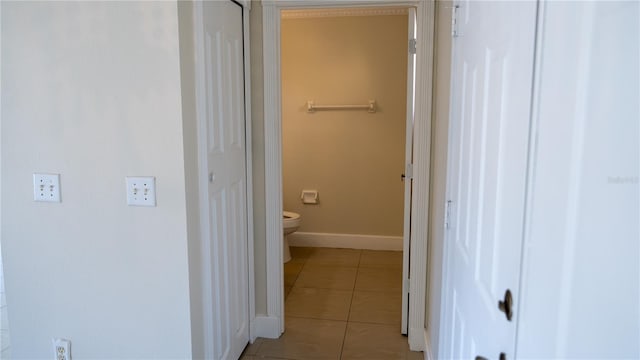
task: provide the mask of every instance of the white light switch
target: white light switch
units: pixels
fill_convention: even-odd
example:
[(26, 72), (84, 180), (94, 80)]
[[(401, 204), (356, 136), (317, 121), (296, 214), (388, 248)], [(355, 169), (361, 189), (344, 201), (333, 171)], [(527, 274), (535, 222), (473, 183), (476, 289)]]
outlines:
[(33, 174), (34, 197), (34, 201), (45, 202), (61, 202), (60, 183), (60, 179), (59, 174)]
[(131, 206), (156, 206), (155, 177), (126, 177), (126, 184), (127, 204)]

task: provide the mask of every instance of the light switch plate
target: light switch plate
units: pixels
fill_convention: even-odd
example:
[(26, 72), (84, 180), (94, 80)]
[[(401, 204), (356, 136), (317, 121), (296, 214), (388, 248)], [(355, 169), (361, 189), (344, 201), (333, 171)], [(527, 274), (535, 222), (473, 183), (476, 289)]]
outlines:
[(49, 174), (33, 173), (34, 201), (43, 202), (61, 202), (60, 183), (60, 178), (59, 174)]
[(127, 204), (131, 206), (148, 206), (152, 207), (156, 205), (155, 177), (126, 177), (126, 186)]

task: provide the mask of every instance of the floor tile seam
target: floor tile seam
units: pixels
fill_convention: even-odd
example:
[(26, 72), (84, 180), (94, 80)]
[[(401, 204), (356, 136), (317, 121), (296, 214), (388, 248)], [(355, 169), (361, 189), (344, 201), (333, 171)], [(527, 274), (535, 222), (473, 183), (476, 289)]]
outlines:
[(345, 345), (346, 341), (346, 338), (349, 326), (349, 322), (348, 319), (350, 318), (351, 312), (351, 308), (353, 300), (353, 291), (352, 293), (351, 300), (349, 305), (349, 309), (347, 315), (347, 321), (345, 325), (345, 330), (343, 335), (342, 342), (340, 350), (339, 358), (342, 359)]
[[(294, 289), (293, 288), (297, 282), (300, 276), (300, 275), (304, 269), (306, 262), (307, 261), (303, 262), (302, 261), (302, 265), (300, 271), (298, 271), (292, 284), (290, 285), (292, 289)], [(286, 287), (286, 284), (285, 285)]]
[(293, 288), (306, 289), (312, 289), (331, 290), (349, 291), (353, 292), (354, 291), (353, 289), (345, 288), (336, 288), (318, 287), (299, 286), (294, 285), (293, 287), (292, 285), (292, 290)]
[[(349, 306), (347, 317), (347, 323), (345, 327), (345, 332), (343, 336), (342, 345), (340, 351), (340, 359), (342, 359), (343, 355), (344, 348), (346, 341), (346, 337), (349, 325), (348, 320), (351, 316), (351, 310), (353, 305), (353, 301), (355, 293), (355, 289), (356, 283), (358, 278), (359, 266), (358, 267), (356, 271), (356, 276), (354, 282), (350, 301)], [(358, 264), (359, 265), (360, 265), (360, 261), (362, 256), (362, 250), (359, 257)]]
[[(351, 290), (355, 291), (355, 288), (357, 281), (359, 273), (359, 268), (362, 256), (362, 250), (360, 250), (358, 257), (358, 262), (356, 270), (356, 275), (353, 284), (353, 289)], [(352, 303), (353, 301), (353, 293), (349, 309), (349, 313), (350, 312)]]
[(358, 287), (354, 288), (354, 291), (363, 292), (367, 292), (386, 293), (401, 293), (402, 289), (401, 287), (397, 289), (389, 290), (377, 290), (367, 289), (357, 288)]
[(397, 266), (393, 265), (385, 265), (379, 264), (381, 265), (369, 264), (359, 264), (358, 268), (373, 269), (379, 269), (398, 270), (402, 270), (402, 265)]
[(307, 258), (299, 258), (292, 255), (292, 256), (291, 260), (286, 263), (294, 263), (292, 264), (298, 263), (302, 263), (306, 262)]
[(306, 262), (304, 263), (306, 267), (321, 267), (340, 268), (358, 268), (358, 265), (346, 265), (342, 264), (322, 263), (316, 263), (312, 262), (310, 263)]
[(288, 318), (301, 319), (307, 320), (309, 319), (326, 321), (330, 321), (344, 323), (346, 327), (347, 320), (338, 320), (324, 319), (312, 318), (304, 317), (289, 315)]
[(300, 270), (296, 275), (296, 277), (292, 286), (293, 289), (293, 287), (299, 278), (306, 265), (308, 259), (306, 259), (302, 262), (302, 266)]
[(349, 289), (345, 289), (327, 288), (318, 287), (302, 286), (292, 286), (292, 290), (293, 288), (302, 289), (309, 289), (326, 290), (345, 291), (353, 292), (355, 290)]
[(372, 293), (377, 293), (394, 294), (398, 294), (400, 297), (402, 294), (402, 290), (401, 288), (396, 291), (396, 290), (389, 291), (391, 290), (373, 290), (365, 289), (367, 290), (360, 289), (356, 289), (352, 290), (355, 292)]
[(347, 323), (348, 323), (347, 326), (349, 323), (360, 324), (372, 325), (391, 326), (398, 326), (398, 329), (400, 332), (401, 322), (393, 323), (384, 323), (376, 322), (362, 321), (352, 320), (348, 320)]
[(322, 320), (339, 322), (346, 323), (344, 324), (348, 323), (348, 317), (344, 320), (340, 319), (326, 318), (317, 317), (307, 316), (303, 316), (287, 315), (285, 314), (287, 317), (292, 318), (308, 320)]
[(302, 270), (301, 268), (301, 271), (296, 274), (295, 277), (295, 278), (290, 286), (293, 288), (299, 277)]
[(395, 275), (394, 273), (398, 273), (401, 274), (402, 272), (402, 268), (392, 268), (372, 267), (364, 267), (360, 266), (359, 269), (364, 270), (370, 273), (374, 273), (373, 269), (379, 273), (381, 273)]

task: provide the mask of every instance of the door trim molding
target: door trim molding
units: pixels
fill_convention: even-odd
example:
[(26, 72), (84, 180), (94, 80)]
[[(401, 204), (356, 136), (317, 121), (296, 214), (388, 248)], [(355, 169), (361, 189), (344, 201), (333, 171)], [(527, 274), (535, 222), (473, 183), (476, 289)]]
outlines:
[(284, 318), (283, 259), (282, 196), (282, 166), (280, 86), (280, 20), (279, 16), (280, 10), (275, 3), (269, 3), (263, 2), (263, 36), (264, 86), (263, 90), (264, 106), (265, 158), (265, 226), (266, 230), (267, 310), (267, 317), (277, 319), (273, 324), (278, 328), (270, 329), (269, 333), (279, 336), (284, 332)]
[(408, 336), (411, 350), (417, 350), (424, 351), (426, 346), (424, 339), (427, 278), (427, 261), (429, 257), (427, 245), (428, 240), (430, 192), (430, 174), (433, 80), (435, 1), (418, 1), (417, 6), (417, 41), (415, 93), (414, 156), (413, 160), (414, 182), (412, 197), (412, 215), (410, 252), (421, 256), (413, 256), (410, 265), (410, 280), (409, 321)]
[(286, 9), (349, 7), (411, 6), (416, 8), (418, 41), (416, 59), (416, 98), (414, 140), (414, 190), (412, 200), (412, 216), (420, 221), (413, 221), (411, 227), (411, 246), (412, 260), (410, 266), (410, 286), (412, 290), (409, 302), (409, 345), (412, 350), (425, 350), (424, 338), (426, 293), (428, 217), (430, 182), (430, 163), (434, 33), (435, 13), (435, 0), (422, 1), (364, 0), (263, 0), (264, 111), (265, 137), (265, 189), (266, 219), (267, 317), (277, 319), (277, 329), (270, 329), (270, 333), (282, 334), (284, 330), (283, 258), (282, 201), (281, 91), (280, 54), (280, 11)]
[(248, 272), (249, 320), (249, 340), (252, 344), (257, 336), (255, 329), (254, 323), (256, 323), (255, 306), (255, 266), (254, 243), (253, 190), (253, 148), (251, 140), (253, 136), (252, 129), (252, 100), (251, 96), (252, 92), (251, 81), (251, 55), (250, 20), (251, 0), (236, 0), (243, 6), (243, 42), (244, 58), (245, 110), (245, 139), (246, 161), (246, 173), (247, 177), (246, 181), (247, 229)]

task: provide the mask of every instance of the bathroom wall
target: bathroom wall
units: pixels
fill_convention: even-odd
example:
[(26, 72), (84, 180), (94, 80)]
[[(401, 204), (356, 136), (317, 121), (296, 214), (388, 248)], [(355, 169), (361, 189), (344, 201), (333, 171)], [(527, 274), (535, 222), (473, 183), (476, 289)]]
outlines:
[[(282, 64), (283, 178), (283, 209), (300, 213), (304, 217), (299, 232), (402, 236), (404, 183), (399, 179), (404, 170), (405, 145), (408, 14), (397, 15), (284, 18), (281, 25)], [(369, 99), (376, 99), (379, 110), (374, 114), (359, 110), (324, 111), (311, 114), (306, 112), (306, 101), (313, 100), (318, 104), (366, 104)], [(302, 189), (318, 189), (321, 200), (318, 205), (303, 205), (299, 197)]]

